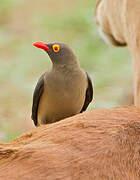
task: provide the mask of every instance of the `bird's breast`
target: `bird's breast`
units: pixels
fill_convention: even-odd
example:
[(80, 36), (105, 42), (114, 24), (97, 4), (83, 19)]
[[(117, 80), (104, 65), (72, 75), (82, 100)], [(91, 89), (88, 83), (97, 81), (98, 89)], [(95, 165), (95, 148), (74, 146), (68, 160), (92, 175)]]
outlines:
[(74, 104), (72, 103), (76, 104), (81, 102), (78, 101), (80, 101), (84, 98), (85, 94), (84, 92), (85, 92), (83, 87), (74, 83), (68, 82), (65, 81), (65, 82), (61, 84), (61, 82), (57, 82), (57, 83), (49, 87), (48, 87), (45, 89), (46, 99), (48, 102), (49, 103), (51, 102), (55, 104), (63, 105), (69, 103)]
[(57, 74), (53, 75), (53, 77), (46, 80), (45, 88), (45, 92), (49, 99), (55, 101), (53, 100), (60, 102), (65, 101), (65, 103), (68, 99), (68, 101), (72, 98), (74, 98), (73, 102), (74, 101), (75, 101), (83, 99), (83, 95), (85, 98), (85, 93), (87, 86), (87, 81), (85, 77), (84, 75), (83, 77), (83, 72), (74, 72), (76, 73), (71, 73), (66, 75), (62, 74)]
[(58, 119), (62, 119), (73, 115), (79, 113), (83, 106), (85, 99), (86, 92), (87, 86), (87, 81), (85, 77), (86, 76), (80, 76), (76, 75), (75, 77), (71, 73), (71, 77), (64, 77), (66, 76), (58, 77), (61, 75), (50, 77), (52, 78), (46, 77), (49, 78), (45, 80), (44, 87), (44, 91), (40, 101), (39, 110), (41, 112), (44, 112), (39, 116), (43, 116), (39, 118), (41, 119), (53, 119), (53, 117), (57, 118)]

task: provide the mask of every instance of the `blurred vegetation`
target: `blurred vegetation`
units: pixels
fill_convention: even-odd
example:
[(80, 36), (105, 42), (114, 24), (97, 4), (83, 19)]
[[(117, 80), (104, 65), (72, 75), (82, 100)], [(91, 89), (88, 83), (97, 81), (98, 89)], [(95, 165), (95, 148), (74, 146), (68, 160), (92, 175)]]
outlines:
[(31, 113), (32, 95), (37, 80), (43, 72), (50, 68), (51, 64), (47, 55), (42, 51), (40, 51), (32, 46), (32, 42), (36, 41), (57, 42), (64, 42), (69, 44), (74, 50), (79, 59), (82, 68), (86, 70), (90, 75), (94, 84), (94, 93), (95, 101), (90, 105), (89, 109), (105, 108), (128, 104), (131, 103), (132, 93), (132, 64), (130, 54), (126, 48), (118, 48), (109, 46), (105, 44), (98, 34), (98, 29), (93, 19), (95, 4), (95, 0), (88, 1), (82, 0), (59, 0), (42, 0), (38, 1), (28, 0), (1, 0), (0, 9), (0, 62), (1, 66), (0, 75), (0, 85), (1, 89), (0, 98), (0, 141), (8, 141), (28, 130), (34, 128), (32, 120), (30, 118)]

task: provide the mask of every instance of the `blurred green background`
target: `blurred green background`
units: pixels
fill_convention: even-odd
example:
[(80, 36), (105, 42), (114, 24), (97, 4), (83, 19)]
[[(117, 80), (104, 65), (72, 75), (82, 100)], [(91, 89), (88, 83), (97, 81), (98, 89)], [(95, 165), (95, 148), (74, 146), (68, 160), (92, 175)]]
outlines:
[(51, 64), (48, 56), (42, 51), (32, 46), (32, 42), (36, 41), (57, 42), (64, 42), (69, 44), (74, 50), (79, 59), (82, 68), (86, 70), (90, 75), (94, 84), (94, 93), (95, 101), (90, 106), (88, 110), (100, 108), (106, 108), (130, 104), (132, 103), (132, 85), (132, 63), (130, 54), (126, 48), (117, 48), (106, 45), (100, 37), (98, 33), (98, 28), (95, 23), (93, 18), (95, 5), (95, 0), (88, 1), (82, 0), (41, 0), (37, 1), (31, 0), (1, 0), (0, 3), (0, 93), (0, 141), (8, 141), (20, 135), (30, 129), (35, 128), (30, 117), (31, 113), (32, 96), (34, 88), (39, 77), (43, 72), (50, 68)]

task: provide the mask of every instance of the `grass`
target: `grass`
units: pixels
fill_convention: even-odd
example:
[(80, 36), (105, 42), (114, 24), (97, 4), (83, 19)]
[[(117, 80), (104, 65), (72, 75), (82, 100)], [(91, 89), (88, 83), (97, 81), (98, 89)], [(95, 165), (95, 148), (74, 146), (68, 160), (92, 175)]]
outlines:
[(32, 42), (40, 40), (48, 42), (51, 41), (58, 41), (68, 43), (74, 50), (80, 62), (82, 68), (86, 70), (90, 75), (94, 84), (95, 97), (95, 101), (90, 105), (89, 109), (106, 108), (128, 103), (132, 89), (132, 64), (130, 55), (127, 49), (113, 47), (106, 45), (98, 35), (98, 31), (93, 19), (93, 13), (95, 1), (83, 1), (85, 0), (68, 1), (60, 0), (58, 5), (58, 1), (44, 0), (34, 2), (33, 0), (28, 1), (22, 0), (23, 1), (2, 0), (0, 8), (0, 14), (6, 14), (0, 23), (0, 55), (1, 53), (0, 61), (1, 65), (0, 78), (1, 87), (0, 102), (0, 141), (7, 141), (28, 130), (33, 128), (33, 124), (30, 118), (31, 111), (32, 95), (38, 77), (45, 71), (50, 68), (51, 64), (46, 54), (32, 46)]

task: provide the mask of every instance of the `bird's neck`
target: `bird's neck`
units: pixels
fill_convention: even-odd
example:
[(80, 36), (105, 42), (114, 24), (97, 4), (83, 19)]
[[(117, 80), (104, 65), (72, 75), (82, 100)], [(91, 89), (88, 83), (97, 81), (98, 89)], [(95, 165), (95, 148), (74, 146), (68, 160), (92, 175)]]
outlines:
[(68, 72), (72, 72), (78, 70), (76, 69), (80, 69), (80, 65), (79, 65), (78, 61), (76, 61), (72, 63), (60, 64), (53, 64), (52, 68), (54, 71), (58, 71), (63, 73)]

